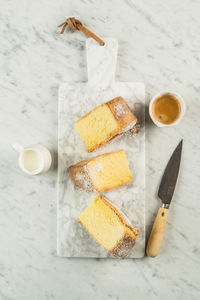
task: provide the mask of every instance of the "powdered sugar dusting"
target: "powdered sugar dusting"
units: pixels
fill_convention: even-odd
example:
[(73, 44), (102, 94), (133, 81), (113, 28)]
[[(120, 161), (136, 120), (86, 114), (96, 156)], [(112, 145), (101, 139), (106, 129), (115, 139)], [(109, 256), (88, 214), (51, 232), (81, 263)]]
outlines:
[[(90, 174), (93, 178), (97, 176), (101, 171), (102, 173), (103, 167), (102, 165), (99, 161), (93, 168), (90, 172)], [(90, 163), (89, 161), (88, 166)]]
[(127, 109), (126, 108), (123, 104), (119, 102), (119, 104), (118, 102), (115, 106), (114, 104), (114, 108), (116, 113), (116, 117), (118, 118), (127, 113)]
[(112, 253), (115, 257), (122, 258), (122, 259), (126, 257), (129, 253), (135, 244), (135, 240), (133, 240), (128, 234), (126, 235), (119, 241), (117, 245), (114, 249)]
[(97, 164), (95, 170), (96, 168), (96, 172), (100, 172), (102, 169), (102, 165), (103, 164), (99, 163)]
[(85, 166), (83, 167), (84, 171), (85, 172), (80, 172), (76, 173), (75, 178), (76, 176), (76, 179), (80, 184), (83, 188), (84, 189), (89, 191), (93, 191), (93, 186), (91, 182), (91, 180), (88, 174), (87, 167)]

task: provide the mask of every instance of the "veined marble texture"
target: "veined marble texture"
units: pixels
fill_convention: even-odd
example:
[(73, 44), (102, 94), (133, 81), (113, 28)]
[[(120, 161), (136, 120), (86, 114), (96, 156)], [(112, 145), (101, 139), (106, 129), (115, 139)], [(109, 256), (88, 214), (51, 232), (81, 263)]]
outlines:
[[(58, 229), (57, 252), (59, 256), (72, 257), (93, 257), (100, 258), (111, 257), (106, 250), (95, 241), (77, 220), (82, 211), (88, 206), (96, 195), (75, 188), (69, 172), (69, 167), (77, 162), (102, 154), (119, 150), (124, 149), (126, 154), (130, 169), (133, 175), (133, 182), (127, 185), (106, 193), (105, 196), (125, 214), (133, 225), (139, 226), (140, 232), (135, 246), (131, 251), (128, 257), (133, 258), (143, 257), (145, 253), (145, 145), (144, 120), (145, 92), (143, 83), (123, 82), (116, 82), (114, 77), (116, 68), (118, 44), (116, 39), (108, 38), (103, 38), (105, 44), (102, 48), (93, 39), (88, 39), (86, 43), (87, 55), (88, 83), (69, 82), (61, 85), (59, 90), (58, 135), (58, 187), (59, 191), (58, 196)], [(84, 144), (75, 129), (75, 122), (92, 109), (118, 96), (122, 96), (125, 100), (130, 108), (141, 120), (141, 132), (136, 136), (129, 134), (119, 137), (90, 154), (86, 152)]]
[[(91, 299), (105, 300), (142, 299), (198, 300), (200, 296), (200, 247), (199, 234), (200, 218), (199, 186), (200, 175), (200, 95), (200, 51), (199, 18), (200, 2), (193, 0), (169, 0), (165, 1), (131, 0), (101, 0), (51, 1), (43, 0), (27, 1), (1, 0), (0, 23), (0, 99), (1, 103), (0, 118), (0, 134), (1, 138), (0, 167), (0, 299), (4, 300)], [(180, 93), (186, 102), (187, 108), (185, 117), (177, 127), (158, 129), (146, 115), (146, 143), (146, 236), (147, 238), (161, 201), (156, 196), (163, 171), (172, 152), (182, 137), (184, 141), (180, 174), (170, 209), (164, 240), (159, 256), (153, 259), (149, 258), (120, 260), (110, 259), (69, 259), (57, 257), (56, 250), (57, 148), (58, 112), (58, 88), (61, 83), (87, 81), (87, 71), (85, 41), (86, 37), (80, 32), (73, 32), (68, 29), (64, 35), (60, 35), (57, 26), (69, 16), (75, 16), (101, 37), (112, 37), (118, 40), (119, 45), (117, 63), (116, 81), (125, 82), (144, 82), (146, 90), (146, 107), (153, 95), (163, 90), (171, 90)], [(30, 177), (22, 173), (18, 166), (17, 155), (9, 145), (16, 141), (26, 145), (40, 142), (50, 149), (54, 157), (54, 164), (49, 172), (40, 176)]]

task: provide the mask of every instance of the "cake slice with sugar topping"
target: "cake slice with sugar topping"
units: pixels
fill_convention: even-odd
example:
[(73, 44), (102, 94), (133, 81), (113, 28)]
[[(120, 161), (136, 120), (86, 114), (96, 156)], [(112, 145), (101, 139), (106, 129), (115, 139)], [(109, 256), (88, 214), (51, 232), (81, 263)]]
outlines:
[(86, 151), (91, 152), (95, 150), (117, 136), (133, 129), (137, 122), (137, 133), (139, 125), (137, 118), (133, 115), (126, 103), (122, 97), (117, 97), (95, 108), (88, 113), (75, 123), (75, 127), (81, 138), (86, 145)]
[(139, 231), (138, 227), (133, 227), (128, 220), (119, 209), (118, 209), (106, 199), (102, 196), (98, 196), (93, 200), (91, 205), (84, 210), (79, 217), (78, 220), (86, 229), (100, 245), (101, 245), (113, 255), (119, 258), (125, 258), (129, 253), (135, 244)]
[(98, 193), (107, 191), (129, 183), (132, 181), (132, 175), (130, 171), (124, 150), (119, 150), (117, 151), (108, 153), (101, 155), (95, 157), (78, 163), (70, 167), (71, 176), (76, 186), (89, 191), (93, 191)]

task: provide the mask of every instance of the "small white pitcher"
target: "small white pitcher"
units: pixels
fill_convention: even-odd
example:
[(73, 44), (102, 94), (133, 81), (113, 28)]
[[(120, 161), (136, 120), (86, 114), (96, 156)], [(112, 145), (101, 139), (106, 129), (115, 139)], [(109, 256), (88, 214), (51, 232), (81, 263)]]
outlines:
[(35, 175), (39, 174), (44, 173), (49, 170), (50, 167), (52, 162), (52, 159), (50, 151), (45, 147), (43, 145), (35, 144), (37, 145), (32, 145), (28, 147), (24, 147), (16, 143), (15, 143), (11, 145), (18, 153), (19, 151), (19, 165), (22, 170), (27, 174), (31, 175)]

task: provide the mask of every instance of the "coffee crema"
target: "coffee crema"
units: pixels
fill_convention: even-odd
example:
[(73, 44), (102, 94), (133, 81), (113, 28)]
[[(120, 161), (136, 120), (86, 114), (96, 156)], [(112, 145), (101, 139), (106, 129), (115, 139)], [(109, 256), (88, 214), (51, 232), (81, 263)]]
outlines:
[(168, 94), (163, 94), (163, 95), (155, 99), (152, 105), (152, 114), (155, 120), (161, 123), (166, 124), (171, 124), (175, 122), (179, 117), (181, 113), (181, 105), (178, 99), (174, 95), (167, 93)]

